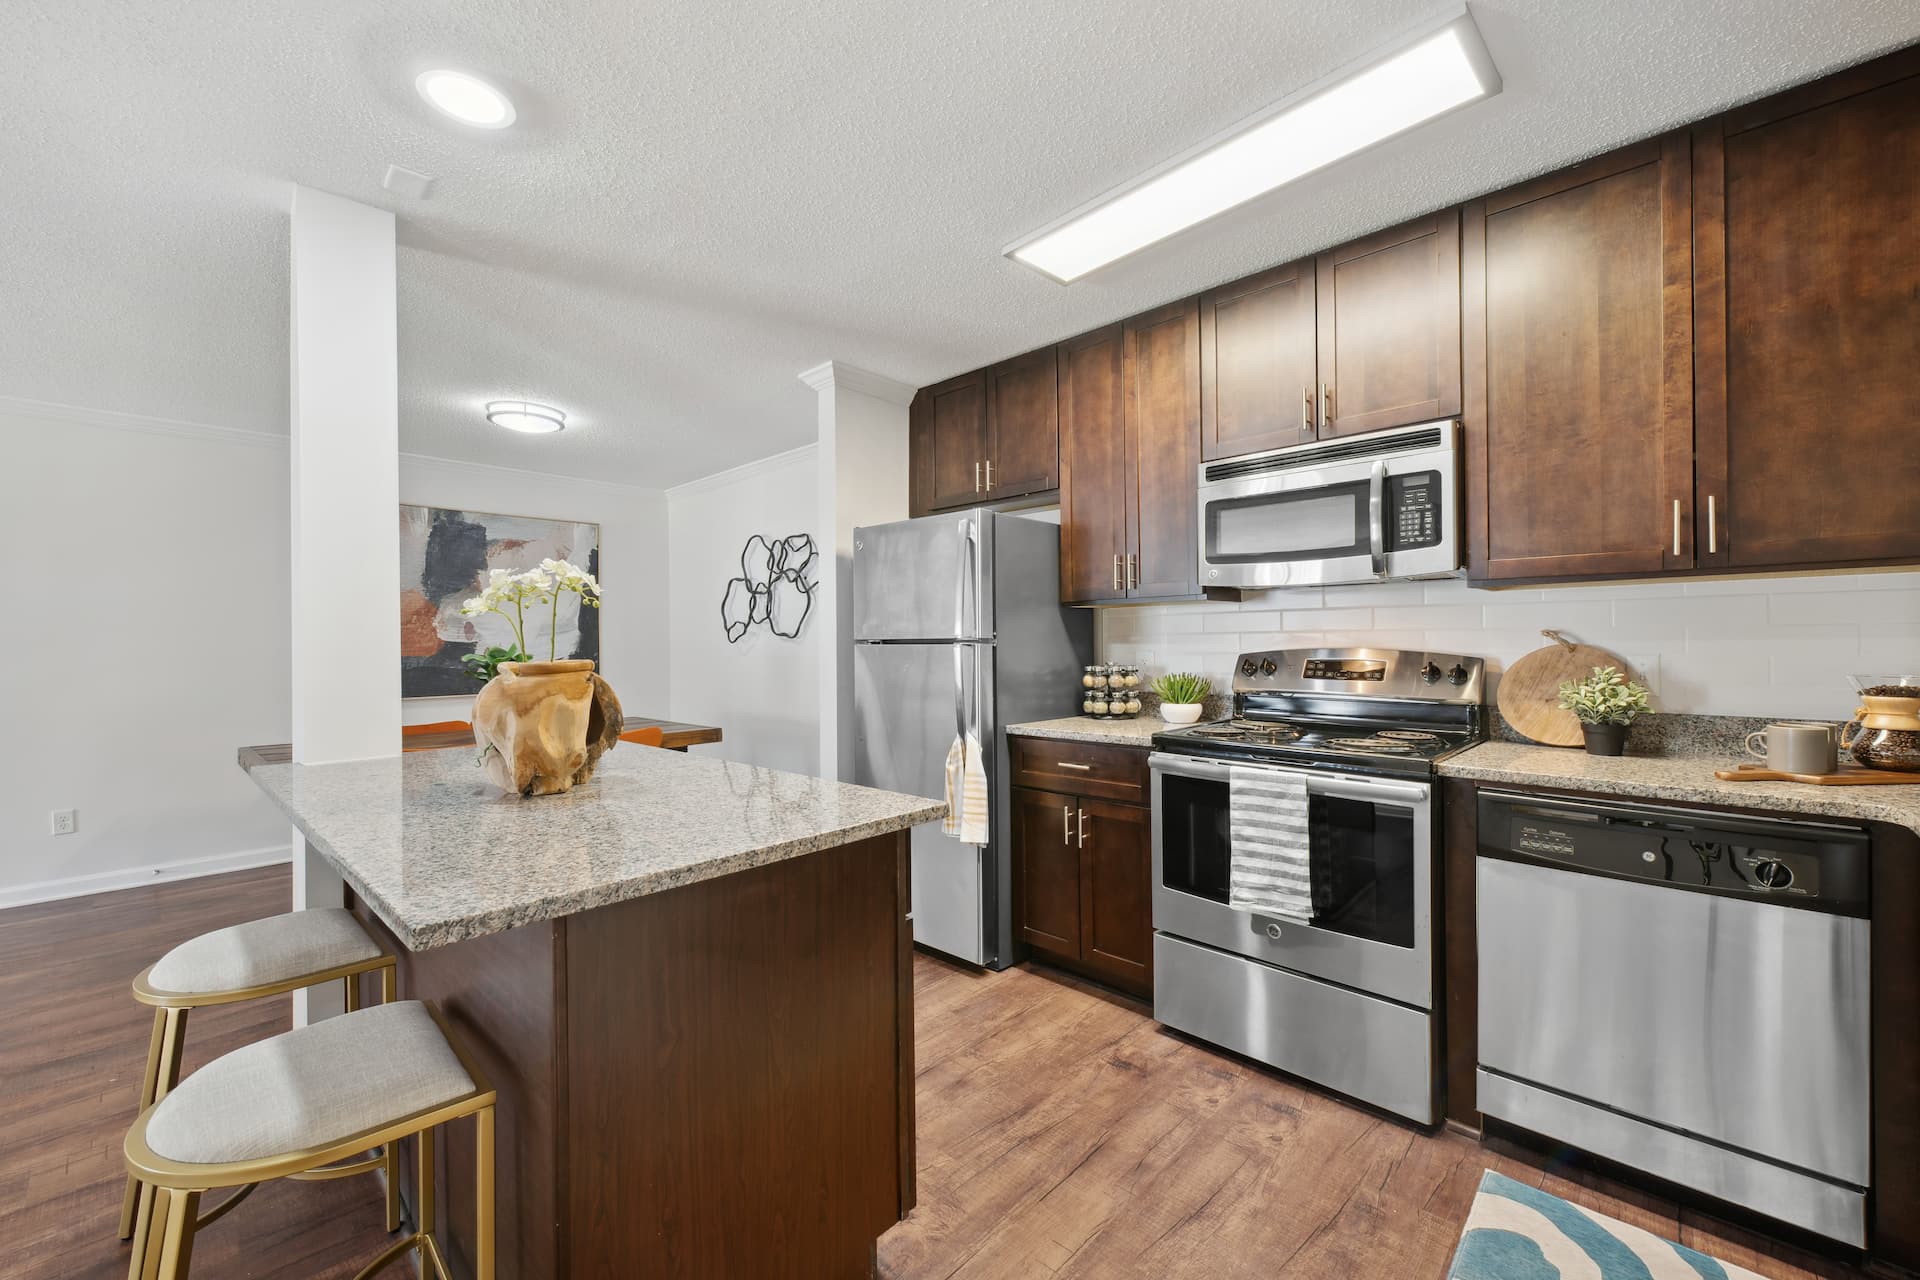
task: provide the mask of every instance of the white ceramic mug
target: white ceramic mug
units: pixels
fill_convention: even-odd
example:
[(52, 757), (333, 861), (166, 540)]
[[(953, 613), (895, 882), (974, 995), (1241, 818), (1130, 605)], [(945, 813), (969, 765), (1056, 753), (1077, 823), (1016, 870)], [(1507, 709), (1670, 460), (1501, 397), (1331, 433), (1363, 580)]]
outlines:
[(1745, 743), (1746, 753), (1766, 760), (1769, 769), (1779, 772), (1803, 774), (1824, 774), (1836, 772), (1838, 767), (1838, 734), (1833, 724), (1820, 722), (1780, 722), (1749, 734)]

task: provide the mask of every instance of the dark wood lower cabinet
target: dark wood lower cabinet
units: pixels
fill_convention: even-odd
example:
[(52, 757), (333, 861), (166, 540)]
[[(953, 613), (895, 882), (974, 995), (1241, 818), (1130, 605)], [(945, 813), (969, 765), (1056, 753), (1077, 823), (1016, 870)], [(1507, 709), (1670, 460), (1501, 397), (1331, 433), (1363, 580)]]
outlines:
[(1152, 980), (1151, 868), (1151, 811), (1143, 807), (1089, 799), (1078, 802), (1085, 835), (1081, 872), (1082, 962), (1091, 970), (1130, 990), (1151, 992)]
[[(398, 945), (362, 907), (355, 909), (399, 954), (401, 996), (436, 1001), (499, 1091), (497, 1181), (499, 1274), (529, 1280), (545, 1277), (869, 1276), (875, 1240), (913, 1207), (913, 1024), (905, 833), (877, 838), (417, 954)], [(455, 1275), (472, 1274), (472, 1124), (454, 1122), (439, 1145), (444, 1239)]]
[(1044, 959), (1145, 998), (1152, 994), (1151, 851), (1150, 811), (1148, 807), (1016, 786), (1012, 790), (1015, 868), (1018, 885), (1017, 915), (1020, 937)]

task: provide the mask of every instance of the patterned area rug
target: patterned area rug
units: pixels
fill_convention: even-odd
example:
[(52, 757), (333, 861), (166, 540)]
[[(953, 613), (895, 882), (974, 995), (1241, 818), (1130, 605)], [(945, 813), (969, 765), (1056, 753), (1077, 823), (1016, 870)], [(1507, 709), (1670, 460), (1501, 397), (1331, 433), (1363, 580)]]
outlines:
[(1483, 1176), (1448, 1274), (1448, 1280), (1762, 1280), (1756, 1273), (1722, 1262), (1628, 1224), (1591, 1211), (1490, 1170)]

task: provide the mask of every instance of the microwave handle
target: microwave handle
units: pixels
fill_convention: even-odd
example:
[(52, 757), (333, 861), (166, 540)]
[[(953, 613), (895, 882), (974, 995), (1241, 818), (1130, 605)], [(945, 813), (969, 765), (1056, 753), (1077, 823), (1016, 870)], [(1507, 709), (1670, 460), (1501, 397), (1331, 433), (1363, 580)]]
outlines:
[(1376, 458), (1371, 464), (1368, 493), (1368, 505), (1371, 569), (1376, 578), (1383, 580), (1387, 577), (1384, 513), (1385, 498), (1386, 462)]

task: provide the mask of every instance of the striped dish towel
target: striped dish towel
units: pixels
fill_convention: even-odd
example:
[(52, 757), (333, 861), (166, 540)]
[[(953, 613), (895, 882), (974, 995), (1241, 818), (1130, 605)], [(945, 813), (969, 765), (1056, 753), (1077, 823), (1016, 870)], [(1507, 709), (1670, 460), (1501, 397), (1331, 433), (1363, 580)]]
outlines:
[(1229, 843), (1229, 905), (1235, 909), (1260, 912), (1309, 923), (1313, 915), (1312, 871), (1307, 782), (1305, 776), (1236, 766), (1230, 770)]
[(963, 739), (957, 736), (951, 745), (945, 768), (947, 814), (943, 820), (942, 832), (967, 844), (982, 845), (989, 843), (988, 792), (980, 743), (974, 734), (968, 732)]

